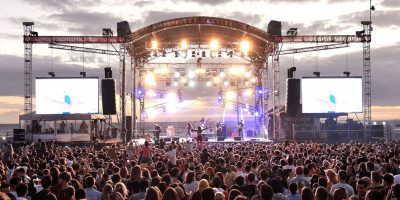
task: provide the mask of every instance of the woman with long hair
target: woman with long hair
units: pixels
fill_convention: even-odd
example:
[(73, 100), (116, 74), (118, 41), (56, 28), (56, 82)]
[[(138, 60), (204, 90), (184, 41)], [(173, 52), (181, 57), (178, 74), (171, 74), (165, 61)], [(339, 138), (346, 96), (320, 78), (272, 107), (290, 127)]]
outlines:
[(142, 178), (142, 170), (140, 166), (139, 165), (135, 165), (131, 170), (130, 178), (129, 181), (131, 182), (135, 181), (139, 181), (139, 183)]
[(314, 198), (313, 191), (308, 187), (304, 187), (301, 192), (301, 200), (313, 200)]
[(161, 192), (160, 191), (157, 187), (149, 187), (146, 192), (146, 194), (144, 200), (161, 200), (162, 196)]
[(185, 135), (185, 137), (186, 139), (191, 138), (192, 138), (191, 133), (193, 128), (191, 124), (191, 123), (188, 122), (187, 125), (187, 131)]
[(190, 195), (194, 193), (198, 187), (199, 183), (200, 182), (196, 181), (195, 177), (195, 173), (192, 171), (190, 171), (186, 176), (184, 183), (184, 188), (185, 192), (189, 194)]
[(179, 200), (179, 197), (175, 189), (170, 187), (166, 189), (163, 195), (162, 200)]
[(101, 200), (108, 200), (110, 199), (110, 195), (114, 192), (113, 189), (113, 188), (110, 184), (106, 184), (103, 188), (101, 198)]
[(328, 181), (327, 186), (328, 191), (330, 191), (331, 188), (333, 184), (334, 184), (338, 183), (337, 178), (337, 173), (332, 169), (328, 169), (327, 171), (326, 169), (325, 175), (326, 173), (327, 181)]
[(114, 191), (120, 193), (122, 195), (123, 199), (127, 199), (128, 195), (128, 191), (125, 185), (126, 184), (124, 184), (120, 182), (118, 182), (115, 186), (115, 187)]

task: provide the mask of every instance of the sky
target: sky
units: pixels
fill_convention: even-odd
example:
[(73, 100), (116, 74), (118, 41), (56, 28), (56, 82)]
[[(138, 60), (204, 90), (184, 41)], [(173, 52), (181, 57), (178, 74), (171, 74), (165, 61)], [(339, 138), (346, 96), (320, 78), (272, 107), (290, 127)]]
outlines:
[[(117, 0), (111, 1), (97, 0), (15, 0), (13, 1), (1, 1), (2, 12), (0, 12), (0, 61), (0, 123), (17, 123), (19, 114), (23, 114), (23, 58), (24, 48), (22, 40), (23, 30), (22, 21), (35, 21), (35, 30), (41, 35), (101, 35), (102, 28), (108, 27), (116, 31), (116, 23), (123, 20), (128, 21), (132, 30), (136, 30), (150, 24), (169, 19), (191, 16), (211, 16), (227, 18), (243, 22), (265, 30), (270, 20), (282, 21), (282, 32), (292, 27), (298, 27), (298, 35), (327, 34), (353, 34), (362, 28), (360, 21), (369, 19), (369, 2), (365, 0), (282, 0), (278, 1), (260, 0), (202, 0), (198, 1), (178, 0), (149, 1), (145, 0)], [(400, 70), (398, 66), (400, 62), (400, 5), (400, 0), (372, 0), (376, 9), (372, 15), (373, 27), (371, 48), (372, 66), (372, 120), (389, 120), (400, 119), (400, 90), (398, 90)], [(84, 65), (88, 74), (103, 77), (103, 67), (112, 66), (116, 75), (118, 71), (118, 58), (112, 57), (108, 63), (108, 56), (87, 54), (48, 49), (47, 45), (33, 45), (33, 76), (47, 76), (48, 71), (55, 71), (58, 76), (78, 76)], [(352, 44), (349, 48), (315, 53), (315, 52), (281, 57), (281, 79), (283, 84), (286, 74), (286, 68), (297, 66), (296, 77), (311, 76), (313, 71), (318, 70), (323, 75), (342, 75), (342, 71), (349, 70), (354, 75), (361, 75), (362, 65), (362, 44)], [(201, 116), (221, 117), (221, 109), (216, 107), (214, 99), (217, 91), (205, 90), (198, 86), (192, 91), (185, 91), (187, 95), (186, 108), (178, 113), (150, 119), (156, 121), (168, 121), (173, 116), (175, 120), (197, 119)], [(293, 44), (285, 44), (283, 48), (291, 48), (300, 47)], [(201, 90), (201, 95), (193, 95)], [(103, 46), (95, 46), (105, 48), (112, 48)]]

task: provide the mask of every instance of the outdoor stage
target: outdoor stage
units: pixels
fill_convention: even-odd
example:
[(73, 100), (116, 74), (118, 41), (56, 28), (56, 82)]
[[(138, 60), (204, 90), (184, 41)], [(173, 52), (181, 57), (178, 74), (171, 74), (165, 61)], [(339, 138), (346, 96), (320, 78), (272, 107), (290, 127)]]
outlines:
[[(215, 138), (211, 138), (207, 140), (209, 141), (202, 141), (205, 143), (273, 143), (273, 141), (268, 139), (257, 137), (247, 137), (240, 141), (235, 141), (234, 138), (230, 137), (223, 140), (224, 141), (219, 141)], [(165, 136), (160, 136), (160, 138), (162, 138), (167, 141), (166, 142), (167, 144), (172, 142), (170, 141), (178, 141), (178, 139), (180, 143), (186, 142), (187, 140), (191, 141), (196, 142), (196, 140), (191, 138), (179, 137), (169, 138)], [(138, 139), (133, 139), (132, 141), (136, 143), (138, 145), (143, 145), (145, 141), (145, 139), (144, 138), (140, 138)], [(154, 140), (151, 140), (150, 144), (154, 144)]]

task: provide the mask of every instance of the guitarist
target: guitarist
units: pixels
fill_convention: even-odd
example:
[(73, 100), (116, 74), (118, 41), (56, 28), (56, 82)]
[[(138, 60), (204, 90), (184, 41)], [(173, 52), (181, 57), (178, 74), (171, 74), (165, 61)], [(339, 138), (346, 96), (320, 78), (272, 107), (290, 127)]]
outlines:
[(242, 140), (243, 140), (243, 132), (244, 124), (242, 119), (237, 125), (237, 127), (238, 133)]
[(197, 135), (197, 139), (196, 137), (197, 142), (197, 146), (199, 149), (202, 148), (203, 144), (203, 137), (202, 132), (208, 128), (202, 129), (201, 126), (198, 126), (197, 131), (196, 129), (192, 129), (192, 131), (196, 131)]

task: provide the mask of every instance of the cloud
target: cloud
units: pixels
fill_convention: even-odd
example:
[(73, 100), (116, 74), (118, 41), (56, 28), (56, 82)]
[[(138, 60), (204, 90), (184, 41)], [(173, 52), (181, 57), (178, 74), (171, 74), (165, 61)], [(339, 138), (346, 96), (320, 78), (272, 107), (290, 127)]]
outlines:
[(400, 7), (400, 1), (396, 0), (383, 0), (381, 4), (381, 5), (389, 7)]
[(201, 13), (197, 12), (182, 12), (164, 11), (149, 11), (143, 23), (143, 26), (146, 26), (155, 23), (163, 21), (170, 19), (180, 18), (185, 17), (193, 16), (197, 16)]
[(218, 5), (226, 3), (232, 1), (230, 0), (193, 0), (195, 1), (191, 0), (182, 0), (182, 2), (196, 2), (201, 5), (205, 5), (203, 4), (210, 5)]
[(236, 12), (229, 13), (225, 18), (231, 19), (235, 19), (235, 20), (239, 21), (252, 25), (256, 25), (262, 22), (262, 16), (258, 14), (250, 14), (238, 11), (234, 11)]
[(54, 18), (60, 21), (60, 23), (64, 23), (68, 24), (68, 31), (78, 33), (89, 35), (100, 35), (103, 28), (111, 28), (116, 31), (116, 23), (123, 20), (119, 17), (118, 17), (111, 13), (91, 12), (86, 11), (82, 10), (77, 10), (75, 11), (66, 12), (59, 14), (54, 14), (49, 16), (49, 18)]
[[(379, 10), (372, 12), (372, 18), (373, 26), (386, 27), (395, 26), (400, 27), (400, 21), (398, 20), (400, 17), (400, 11), (398, 10)], [(341, 23), (348, 24), (353, 24), (357, 23), (358, 24), (362, 21), (369, 20), (369, 11), (365, 11), (361, 12), (357, 12), (346, 15), (340, 16), (338, 21), (340, 21), (337, 23), (343, 24)]]
[(72, 10), (79, 7), (79, 8), (92, 6), (101, 4), (104, 0), (61, 0), (63, 1), (57, 0), (23, 0), (26, 1), (26, 2), (36, 6), (38, 5), (46, 9), (66, 10)]

